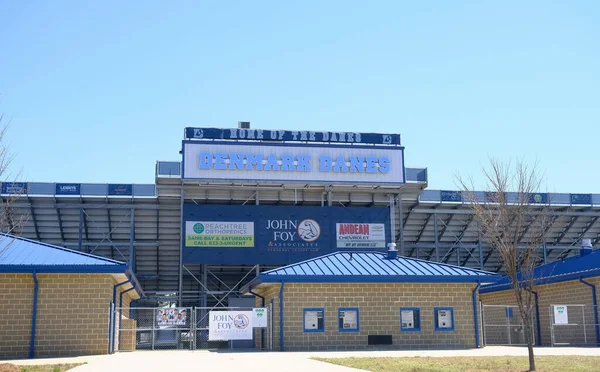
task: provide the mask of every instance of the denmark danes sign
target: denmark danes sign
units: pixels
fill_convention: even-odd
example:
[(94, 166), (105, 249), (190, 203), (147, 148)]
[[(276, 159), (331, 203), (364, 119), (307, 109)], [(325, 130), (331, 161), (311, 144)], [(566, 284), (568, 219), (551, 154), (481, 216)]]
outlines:
[(403, 148), (398, 146), (300, 145), (246, 142), (223, 142), (183, 141), (183, 178), (190, 180), (232, 180), (323, 183), (327, 182), (385, 184), (404, 184)]

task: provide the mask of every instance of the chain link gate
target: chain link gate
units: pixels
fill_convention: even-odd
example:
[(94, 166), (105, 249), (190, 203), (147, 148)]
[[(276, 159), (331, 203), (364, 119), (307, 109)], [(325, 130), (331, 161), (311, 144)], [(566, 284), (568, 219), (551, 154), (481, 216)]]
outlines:
[(229, 307), (213, 307), (141, 308), (114, 308), (114, 318), (116, 319), (112, 342), (112, 351), (158, 350), (184, 350), (207, 349), (255, 349), (268, 351), (273, 349), (272, 308), (269, 305), (267, 315), (267, 328), (253, 328), (253, 340), (209, 341), (209, 312), (214, 311), (251, 311), (255, 308)]
[[(525, 334), (525, 329), (517, 306), (513, 305), (490, 305), (482, 304), (482, 315), (483, 335), (484, 345), (527, 345)], [(535, 313), (533, 314), (531, 331), (534, 345), (535, 345), (536, 332), (535, 323), (536, 325)]]
[(598, 346), (598, 341), (600, 341), (600, 326), (597, 319), (597, 307), (587, 304), (572, 304), (570, 305), (550, 305), (549, 309), (549, 313), (551, 337), (552, 346)]

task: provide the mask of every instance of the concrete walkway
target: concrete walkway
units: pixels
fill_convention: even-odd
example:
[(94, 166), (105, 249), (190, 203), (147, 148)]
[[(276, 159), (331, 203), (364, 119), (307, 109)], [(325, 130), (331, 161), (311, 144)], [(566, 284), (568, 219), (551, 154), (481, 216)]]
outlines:
[[(332, 358), (353, 357), (418, 357), (479, 356), (527, 356), (527, 348), (517, 347), (487, 347), (482, 349), (450, 350), (396, 351), (308, 352), (222, 352), (201, 350), (195, 351), (151, 351), (125, 352), (112, 355), (66, 358), (25, 360), (9, 361), (7, 362), (22, 365), (34, 364), (89, 363), (71, 370), (77, 372), (116, 371), (120, 370), (149, 371), (161, 371), (190, 367), (189, 368), (230, 372), (242, 370), (249, 372), (326, 372), (358, 371), (354, 369), (319, 362), (309, 358), (314, 357)], [(536, 348), (535, 355), (581, 355), (600, 356), (600, 348)]]

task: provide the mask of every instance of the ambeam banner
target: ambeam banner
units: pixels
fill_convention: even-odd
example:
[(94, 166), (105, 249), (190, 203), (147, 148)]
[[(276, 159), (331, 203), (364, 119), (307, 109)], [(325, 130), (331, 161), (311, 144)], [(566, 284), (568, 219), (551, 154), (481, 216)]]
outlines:
[(386, 248), (385, 228), (385, 224), (353, 223), (336, 223), (336, 232), (337, 248)]
[(246, 340), (253, 340), (253, 326), (252, 322), (253, 316), (253, 311), (209, 311), (209, 341)]
[(185, 228), (182, 251), (182, 263), (231, 264), (271, 264), (276, 265), (293, 263), (330, 253), (343, 249), (372, 249), (385, 250), (386, 244), (392, 239), (389, 235), (389, 208), (381, 208), (274, 206), (230, 206), (185, 204), (183, 212)]

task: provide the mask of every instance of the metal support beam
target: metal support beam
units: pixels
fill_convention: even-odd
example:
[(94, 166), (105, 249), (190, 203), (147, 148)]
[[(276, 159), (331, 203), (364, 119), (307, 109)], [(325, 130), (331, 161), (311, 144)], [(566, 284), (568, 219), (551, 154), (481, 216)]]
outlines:
[(80, 209), (79, 217), (78, 234), (78, 240), (79, 244), (78, 245), (78, 249), (79, 251), (83, 251), (82, 243), (83, 241), (83, 209)]
[(129, 251), (129, 264), (130, 268), (134, 273), (136, 272), (135, 267), (136, 269), (135, 250), (134, 242), (135, 240), (135, 216), (133, 208), (130, 213), (130, 220)]
[(403, 206), (402, 195), (399, 195), (398, 199), (399, 221), (399, 229), (398, 234), (396, 238), (396, 242), (398, 242), (400, 255), (403, 256), (405, 251), (404, 248), (404, 233), (403, 212)]
[(40, 241), (41, 240), (39, 230), (38, 225), (34, 211), (33, 205), (31, 203), (30, 206), (30, 215), (31, 215), (35, 233), (36, 235), (36, 240)]
[(463, 226), (461, 231), (458, 236), (457, 236), (455, 241), (450, 249), (444, 256), (442, 259), (442, 263), (446, 263), (450, 260), (451, 255), (459, 244), (462, 244), (461, 240), (468, 229), (470, 225), (474, 218), (474, 214), (470, 214), (467, 219), (466, 223)]
[(390, 219), (390, 236), (393, 240), (396, 234), (395, 232), (396, 224), (396, 211), (395, 204), (396, 196), (392, 194), (391, 194), (389, 198)]
[(557, 238), (555, 239), (554, 244), (560, 244), (562, 240), (566, 235), (574, 224), (576, 223), (580, 216), (572, 216), (569, 222), (561, 232)]
[[(438, 218), (437, 214), (434, 214), (434, 232), (435, 256), (436, 262), (439, 262), (439, 245), (438, 224)], [(428, 261), (431, 256), (431, 253), (430, 253), (427, 258)], [(445, 227), (448, 225), (444, 226), (444, 230), (445, 232)], [(443, 231), (442, 234), (443, 236)]]
[(183, 223), (184, 219), (183, 212), (184, 202), (185, 196), (183, 187), (180, 191), (180, 233), (179, 256), (179, 280), (178, 287), (179, 291), (178, 292), (179, 298), (178, 302), (179, 306), (183, 305), (182, 293), (183, 287), (183, 270), (184, 268), (182, 260), (182, 249), (184, 242), (185, 237), (184, 226), (185, 224)]
[(63, 227), (62, 222), (61, 214), (59, 209), (57, 209), (56, 212), (57, 212), (57, 216), (59, 227), (59, 229), (62, 242), (63, 241), (65, 240)]
[(571, 251), (572, 251), (572, 247), (579, 242), (592, 227), (596, 225), (596, 224), (600, 218), (600, 217), (593, 217), (586, 225), (586, 226), (573, 242), (571, 243), (570, 247), (562, 252), (557, 256), (557, 260), (563, 259), (568, 256)]
[[(112, 240), (112, 225), (110, 209), (109, 211), (107, 208), (108, 231), (108, 238), (111, 242)], [(114, 249), (112, 245), (111, 248), (111, 258), (114, 258)]]

